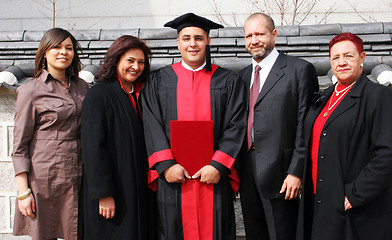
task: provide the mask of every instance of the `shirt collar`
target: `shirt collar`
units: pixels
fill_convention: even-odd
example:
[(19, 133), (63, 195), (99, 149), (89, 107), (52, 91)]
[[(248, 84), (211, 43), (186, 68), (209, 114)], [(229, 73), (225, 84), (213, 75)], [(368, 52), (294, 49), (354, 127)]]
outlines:
[(258, 65), (263, 69), (270, 68), (272, 67), (272, 66), (275, 62), (279, 55), (279, 52), (274, 48), (269, 55), (262, 60), (262, 61), (258, 63), (252, 58), (252, 62), (253, 70), (257, 64)]
[[(42, 69), (41, 73), (39, 77), (39, 78), (43, 79), (44, 82), (49, 81), (47, 80), (51, 79), (59, 81), (51, 75), (46, 69)], [(74, 77), (68, 77), (68, 78), (69, 81), (73, 81), (74, 79)]]
[(204, 62), (204, 64), (198, 68), (197, 69), (193, 69), (183, 61), (181, 61), (182, 66), (187, 69), (194, 72), (202, 70), (206, 65), (206, 62)]

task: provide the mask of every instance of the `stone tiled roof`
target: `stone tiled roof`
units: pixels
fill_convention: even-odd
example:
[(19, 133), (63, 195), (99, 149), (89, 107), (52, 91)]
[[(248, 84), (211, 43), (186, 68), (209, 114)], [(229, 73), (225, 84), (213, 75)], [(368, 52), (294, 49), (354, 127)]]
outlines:
[[(278, 36), (276, 43), (277, 49), (291, 55), (305, 59), (315, 65), (321, 87), (329, 86), (332, 82), (332, 77), (328, 55), (328, 43), (336, 35), (343, 32), (351, 32), (360, 36), (364, 41), (364, 45), (367, 56), (364, 69), (371, 79), (385, 85), (390, 85), (392, 81), (392, 22), (388, 23), (342, 24), (309, 25), (299, 26), (277, 26)], [(115, 39), (125, 34), (132, 35), (144, 39), (153, 52), (152, 69), (156, 69), (179, 61), (180, 55), (176, 40), (177, 34), (175, 30), (167, 28), (160, 28), (156, 29), (98, 30), (85, 30), (71, 31), (75, 38), (79, 40), (83, 50), (81, 57), (84, 68), (81, 74), (82, 78), (91, 83), (101, 60), (103, 59), (107, 49)], [(44, 31), (27, 31), (0, 32), (0, 84), (14, 90), (21, 84), (31, 79), (34, 71), (34, 57)], [(216, 64), (237, 71), (250, 64), (250, 56), (246, 51), (244, 47), (243, 28), (229, 27), (211, 31), (212, 40), (211, 45), (212, 61)]]

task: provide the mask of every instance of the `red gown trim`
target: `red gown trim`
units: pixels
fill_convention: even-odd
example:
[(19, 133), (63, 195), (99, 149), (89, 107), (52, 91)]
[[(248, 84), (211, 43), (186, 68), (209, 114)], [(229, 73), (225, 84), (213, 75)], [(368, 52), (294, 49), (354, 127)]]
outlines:
[(174, 159), (173, 155), (170, 149), (165, 149), (157, 152), (155, 152), (148, 158), (149, 166), (150, 169), (157, 163), (162, 161)]
[(230, 169), (232, 169), (233, 168), (235, 159), (230, 156), (227, 154), (221, 151), (216, 151), (213, 156), (212, 159), (220, 163), (226, 167)]
[(234, 166), (235, 159), (230, 156), (227, 154), (221, 151), (216, 151), (213, 156), (212, 159), (220, 163), (231, 170), (231, 174), (228, 176), (231, 178), (231, 182), (230, 183), (234, 193), (235, 193), (238, 191), (239, 187), (239, 178), (237, 173), (235, 169), (233, 168)]
[[(138, 100), (137, 104), (138, 104), (140, 110), (139, 95), (141, 90), (143, 86), (143, 83), (139, 81), (136, 81), (132, 84), (134, 85), (134, 89), (136, 96), (136, 97)], [(130, 93), (126, 90), (122, 83), (122, 82), (118, 76), (117, 77), (117, 78), (119, 82), (122, 89), (127, 93), (128, 97), (130, 100), (137, 114), (137, 111), (136, 104), (133, 98)]]
[[(172, 65), (174, 71), (178, 77), (177, 84), (177, 114), (178, 120), (211, 120), (211, 105), (210, 86), (212, 76), (218, 67), (215, 65), (212, 66), (212, 71), (208, 72), (203, 69), (199, 71), (195, 72), (186, 69), (179, 63)], [(213, 185), (201, 183), (198, 178), (194, 180), (188, 180), (182, 184), (181, 191), (182, 216), (184, 240), (205, 239), (211, 240), (213, 235)]]

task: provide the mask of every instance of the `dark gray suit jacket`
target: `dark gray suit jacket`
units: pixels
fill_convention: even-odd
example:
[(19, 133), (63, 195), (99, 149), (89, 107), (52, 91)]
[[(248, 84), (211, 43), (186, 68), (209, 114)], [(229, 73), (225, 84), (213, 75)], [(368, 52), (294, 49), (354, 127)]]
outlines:
[[(318, 82), (316, 72), (314, 66), (310, 63), (304, 60), (293, 57), (280, 53), (265, 82), (262, 88), (255, 106), (254, 125), (255, 159), (254, 157), (253, 170), (257, 187), (264, 197), (269, 199), (276, 198), (281, 198), (285, 196), (279, 193), (284, 180), (289, 173), (298, 177), (302, 177), (305, 154), (303, 126), (305, 115), (311, 103), (314, 93), (318, 92)], [(248, 99), (252, 72), (252, 65), (251, 65), (240, 71), (240, 75), (245, 82), (247, 87)]]

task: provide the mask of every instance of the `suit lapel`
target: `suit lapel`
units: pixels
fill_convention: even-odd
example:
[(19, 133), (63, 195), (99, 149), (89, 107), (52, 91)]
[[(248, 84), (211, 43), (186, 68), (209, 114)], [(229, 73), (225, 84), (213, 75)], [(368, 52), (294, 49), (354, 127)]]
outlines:
[(281, 78), (285, 75), (284, 68), (286, 67), (287, 63), (287, 56), (281, 53), (280, 53), (269, 74), (263, 86), (256, 102), (257, 105), (266, 95)]
[(363, 74), (357, 81), (356, 83), (353, 87), (347, 94), (341, 102), (332, 113), (325, 124), (324, 128), (325, 128), (338, 117), (352, 107), (357, 103), (361, 96), (361, 93), (366, 83), (366, 78)]
[(247, 101), (246, 106), (246, 110), (249, 111), (249, 102), (250, 86), (252, 73), (253, 69), (252, 64), (247, 67), (240, 73), (241, 75), (242, 80), (245, 82), (246, 86), (246, 99)]

